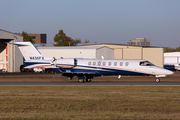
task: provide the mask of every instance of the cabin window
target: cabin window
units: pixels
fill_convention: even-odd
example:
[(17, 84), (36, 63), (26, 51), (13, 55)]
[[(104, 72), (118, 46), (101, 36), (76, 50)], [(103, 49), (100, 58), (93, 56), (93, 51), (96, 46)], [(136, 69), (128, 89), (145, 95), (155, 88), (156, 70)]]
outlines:
[(128, 66), (129, 64), (129, 62), (126, 62), (125, 65)]
[(153, 64), (148, 61), (144, 61), (140, 62), (140, 65), (143, 66), (154, 66), (154, 64)]
[(117, 62), (114, 62), (114, 66), (117, 66)]
[(101, 62), (99, 60), (98, 65), (99, 66), (101, 66)]
[(91, 62), (88, 62), (88, 65), (91, 65)]
[(108, 65), (111, 66), (111, 62), (109, 62)]
[(106, 64), (106, 62), (103, 62), (103, 66), (107, 65)]
[(120, 62), (120, 66), (124, 65), (123, 64), (123, 62)]
[(93, 65), (96, 65), (96, 62), (93, 62)]

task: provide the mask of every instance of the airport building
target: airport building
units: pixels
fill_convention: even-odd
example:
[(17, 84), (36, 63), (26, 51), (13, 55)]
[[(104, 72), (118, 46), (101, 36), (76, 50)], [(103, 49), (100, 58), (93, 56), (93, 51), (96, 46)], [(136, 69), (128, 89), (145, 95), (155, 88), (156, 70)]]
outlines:
[(154, 64), (158, 66), (163, 67), (164, 61), (164, 49), (163, 47), (143, 46), (121, 45), (123, 44), (111, 44), (104, 43), (100, 44), (94, 44), (82, 45), (70, 47), (37, 47), (40, 53), (45, 56), (48, 57), (52, 57), (59, 58), (63, 57), (64, 58), (101, 58), (102, 55), (105, 59), (144, 59), (149, 61)]
[(17, 46), (11, 45), (12, 44), (7, 44), (7, 42), (22, 42), (23, 40), (23, 36), (16, 34), (3, 30), (0, 29), (0, 71), (5, 72), (19, 72), (20, 65), (24, 64), (23, 63), (23, 58)]
[[(31, 39), (32, 37), (32, 41), (33, 40), (35, 44), (41, 44), (42, 46), (46, 46), (45, 45), (47, 42), (47, 35), (45, 34), (27, 34)], [(16, 33), (19, 35), (21, 35), (21, 33)]]
[(100, 44), (96, 44), (80, 45), (83, 46), (106, 46), (110, 48), (114, 49), (114, 59), (144, 59), (149, 61), (154, 64), (158, 66), (163, 67), (164, 61), (164, 48), (162, 47), (145, 46), (134, 46), (130, 45), (116, 44), (112, 44), (102, 43)]
[(169, 53), (164, 53), (164, 64), (172, 63), (171, 64), (173, 63), (174, 65), (175, 63), (179, 64), (180, 62), (180, 52), (167, 52)]
[(46, 34), (28, 34), (29, 37), (33, 39), (32, 40), (36, 43), (34, 44), (46, 44)]
[(164, 53), (164, 66), (166, 69), (173, 70), (178, 70), (179, 72), (180, 68), (180, 52), (167, 52), (169, 53)]
[(127, 45), (140, 46), (150, 46), (151, 45), (150, 40), (149, 40), (145, 38), (135, 38), (135, 39), (127, 41)]
[(37, 47), (37, 48), (42, 55), (48, 57), (55, 57), (57, 59), (62, 57), (65, 58), (101, 58), (102, 55), (105, 59), (114, 59), (114, 49), (110, 48), (106, 46), (85, 46), (83, 47), (77, 46), (73, 47)]

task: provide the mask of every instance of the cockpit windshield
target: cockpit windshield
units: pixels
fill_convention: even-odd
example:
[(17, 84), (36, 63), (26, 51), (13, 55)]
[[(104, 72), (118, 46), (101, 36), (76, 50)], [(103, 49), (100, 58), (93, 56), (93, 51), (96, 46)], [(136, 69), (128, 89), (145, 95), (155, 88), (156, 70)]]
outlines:
[(140, 65), (143, 66), (154, 66), (154, 64), (153, 64), (148, 61), (144, 61), (140, 62)]

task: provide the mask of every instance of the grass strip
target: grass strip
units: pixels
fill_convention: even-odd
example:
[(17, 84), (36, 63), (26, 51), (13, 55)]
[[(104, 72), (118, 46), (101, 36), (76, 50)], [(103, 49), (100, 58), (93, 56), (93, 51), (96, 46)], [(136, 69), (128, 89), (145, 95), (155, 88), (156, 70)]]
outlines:
[(180, 111), (179, 107), (180, 105), (180, 87), (160, 86), (97, 86), (0, 86), (0, 119), (63, 119), (61, 120), (68, 119), (78, 120), (81, 119), (108, 119), (146, 119), (179, 119), (179, 115)]

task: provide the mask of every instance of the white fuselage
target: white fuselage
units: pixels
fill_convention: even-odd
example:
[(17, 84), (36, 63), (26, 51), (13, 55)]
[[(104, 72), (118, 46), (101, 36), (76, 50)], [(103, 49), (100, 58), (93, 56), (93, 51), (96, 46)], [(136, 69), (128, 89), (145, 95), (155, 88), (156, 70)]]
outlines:
[[(103, 75), (156, 75), (157, 77), (160, 76), (164, 76), (169, 75), (174, 73), (170, 71), (160, 67), (156, 66), (145, 60), (139, 60), (121, 59), (76, 59), (77, 61), (77, 65), (74, 66), (74, 59), (58, 59), (56, 62), (56, 66), (61, 68), (63, 69), (64, 67), (64, 70), (68, 69), (69, 72), (96, 72)], [(146, 62), (146, 65), (142, 65), (143, 62)]]

